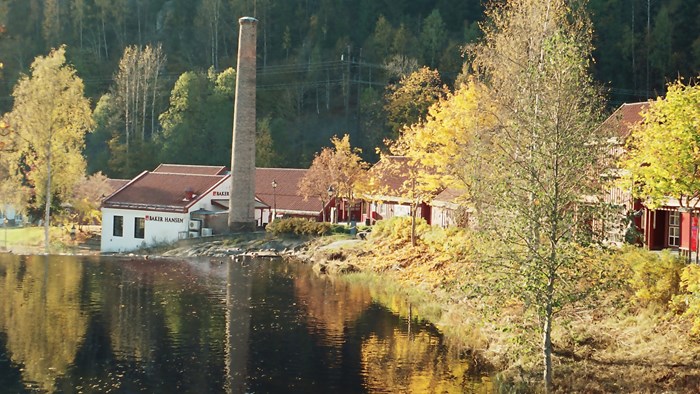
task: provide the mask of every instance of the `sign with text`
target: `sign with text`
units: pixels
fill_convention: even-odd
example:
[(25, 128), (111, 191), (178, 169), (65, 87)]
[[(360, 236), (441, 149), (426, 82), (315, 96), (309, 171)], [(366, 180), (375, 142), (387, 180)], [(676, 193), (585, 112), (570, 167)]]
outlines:
[(146, 215), (145, 218), (146, 221), (162, 222), (167, 223), (184, 223), (184, 218), (172, 217), (166, 217), (158, 216)]

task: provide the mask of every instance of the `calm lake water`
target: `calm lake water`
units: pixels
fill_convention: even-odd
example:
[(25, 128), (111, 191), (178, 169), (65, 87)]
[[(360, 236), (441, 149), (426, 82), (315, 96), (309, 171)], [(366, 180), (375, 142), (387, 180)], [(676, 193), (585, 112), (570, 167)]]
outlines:
[(315, 276), (307, 265), (255, 259), (244, 263), (210, 259), (136, 260), (125, 258), (56, 256), (16, 256), (0, 254), (0, 393), (314, 393), (491, 392), (489, 380), (473, 370), (466, 359), (447, 347), (441, 335), (430, 325), (399, 317), (373, 300), (369, 289)]

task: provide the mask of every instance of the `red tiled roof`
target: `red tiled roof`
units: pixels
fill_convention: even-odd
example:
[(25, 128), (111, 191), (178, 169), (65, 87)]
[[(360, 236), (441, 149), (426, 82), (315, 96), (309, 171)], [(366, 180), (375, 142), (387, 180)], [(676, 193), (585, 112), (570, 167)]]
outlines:
[[(171, 165), (162, 164), (153, 172), (144, 172), (104, 201), (103, 206), (110, 208), (136, 209), (179, 212), (183, 212), (201, 196), (213, 187), (224, 180), (228, 175), (212, 174), (213, 170), (226, 169), (221, 167)], [(321, 202), (318, 198), (310, 198), (306, 202), (300, 194), (298, 186), (299, 182), (308, 170), (304, 169), (264, 168), (256, 168), (256, 197), (262, 203), (271, 206), (276, 205), (278, 211), (300, 213), (306, 212), (318, 214), (322, 211)], [(188, 190), (195, 194), (194, 199), (189, 201), (184, 199)], [(274, 179), (278, 186), (273, 191), (272, 184)], [(209, 172), (209, 174), (192, 173), (191, 171)], [(222, 201), (222, 206), (228, 206), (227, 201)]]
[(223, 175), (227, 173), (227, 168), (223, 166), (215, 166), (193, 165), (171, 164), (160, 164), (157, 168), (152, 171), (155, 173), (168, 173), (181, 174), (204, 175)]
[[(322, 204), (320, 199), (311, 197), (305, 202), (299, 191), (299, 183), (308, 170), (304, 169), (274, 168), (256, 168), (255, 193), (257, 198), (264, 203), (272, 207), (276, 205), (277, 210), (281, 212), (307, 212), (320, 213), (322, 210)], [(278, 186), (273, 190), (272, 183), (273, 179)]]
[[(213, 187), (224, 180), (227, 176), (221, 175), (177, 174), (169, 173), (145, 172), (131, 181), (128, 185), (107, 198), (103, 203), (104, 207), (113, 208), (136, 209), (177, 212), (185, 212), (187, 208)], [(193, 199), (186, 199), (187, 192), (193, 193)]]
[(117, 191), (126, 185), (131, 181), (127, 179), (115, 179), (107, 178), (107, 183), (109, 187), (109, 194), (111, 194)]
[(640, 102), (636, 103), (624, 103), (608, 118), (603, 122), (602, 127), (611, 127), (615, 135), (623, 139), (627, 138), (629, 135), (633, 126), (643, 120), (641, 112), (647, 109), (649, 105), (649, 102)]
[(371, 177), (378, 182), (376, 186), (379, 189), (388, 189), (388, 191), (397, 192), (403, 186), (404, 182), (408, 180), (408, 169), (403, 170), (403, 168), (408, 166), (408, 158), (404, 156), (384, 156), (381, 160), (374, 165), (370, 170)]
[(445, 207), (451, 209), (457, 209), (460, 207), (465, 207), (464, 197), (467, 191), (463, 189), (453, 188), (447, 188), (440, 193), (431, 201), (430, 205), (437, 207)]
[(461, 189), (451, 188), (447, 188), (437, 195), (432, 201), (445, 202), (454, 202), (458, 198), (462, 196), (467, 192)]
[[(371, 182), (373, 182), (373, 190), (364, 196), (370, 199), (376, 199), (388, 201), (392, 201), (407, 202), (405, 195), (404, 184), (409, 180), (410, 172), (410, 159), (405, 156), (384, 156), (369, 170), (370, 174)], [(417, 170), (428, 174), (432, 172), (429, 168), (420, 168), (419, 162)]]

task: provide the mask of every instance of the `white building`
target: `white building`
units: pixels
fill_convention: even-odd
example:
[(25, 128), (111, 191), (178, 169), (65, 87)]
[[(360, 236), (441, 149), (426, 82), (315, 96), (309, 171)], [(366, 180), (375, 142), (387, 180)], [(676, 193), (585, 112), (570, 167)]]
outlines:
[[(162, 164), (152, 172), (145, 171), (132, 180), (125, 183), (102, 202), (101, 252), (126, 252), (145, 247), (169, 243), (182, 239), (228, 233), (228, 209), (231, 178), (226, 168), (221, 166), (205, 166)], [(318, 198), (303, 199), (297, 186), (307, 170), (302, 169), (256, 168), (255, 211), (257, 226), (261, 228), (271, 221), (275, 210), (278, 216), (304, 217), (313, 220), (321, 220), (324, 207)]]
[(133, 250), (143, 247), (173, 242), (179, 239), (214, 234), (214, 227), (221, 228), (221, 222), (226, 223), (223, 201), (227, 202), (230, 189), (230, 176), (224, 167), (162, 165), (152, 172), (145, 171), (116, 191), (104, 200), (102, 206), (102, 219), (101, 252), (121, 252)]

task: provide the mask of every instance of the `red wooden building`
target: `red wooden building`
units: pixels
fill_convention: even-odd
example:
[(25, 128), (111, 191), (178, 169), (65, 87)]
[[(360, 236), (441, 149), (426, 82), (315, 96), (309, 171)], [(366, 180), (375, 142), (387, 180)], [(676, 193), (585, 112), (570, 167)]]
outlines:
[[(373, 191), (365, 195), (362, 210), (362, 220), (368, 224), (373, 224), (376, 220), (387, 219), (397, 216), (410, 216), (412, 200), (407, 196), (406, 185), (409, 180), (408, 158), (403, 156), (385, 156), (369, 170), (373, 183)], [(425, 219), (427, 223), (431, 225), (431, 207), (426, 201), (420, 201), (417, 206), (416, 217)]]
[[(606, 202), (622, 207), (622, 214), (627, 216), (629, 221), (638, 229), (640, 237), (639, 241), (647, 248), (651, 250), (674, 249), (684, 253), (697, 251), (697, 213), (692, 213), (682, 207), (678, 200), (670, 198), (659, 208), (652, 210), (646, 207), (643, 202), (632, 198), (630, 191), (614, 188), (609, 191)], [(602, 127), (610, 127), (614, 132), (614, 138), (618, 141), (613, 153), (617, 158), (623, 154), (625, 140), (630, 134), (632, 127), (642, 121), (641, 112), (649, 106), (648, 101), (639, 103), (623, 104), (603, 123)], [(622, 241), (621, 236), (613, 231), (608, 231), (608, 236), (614, 241)]]

